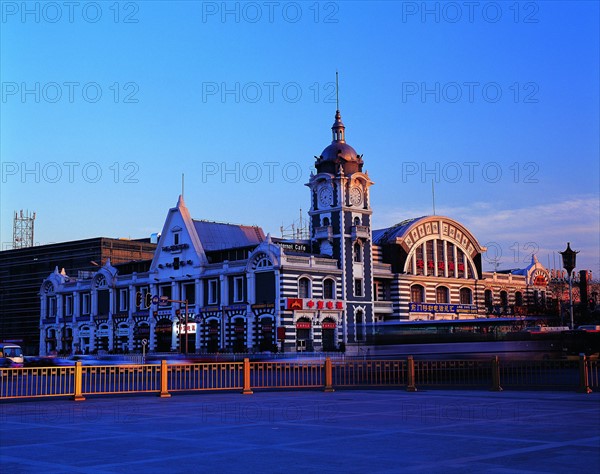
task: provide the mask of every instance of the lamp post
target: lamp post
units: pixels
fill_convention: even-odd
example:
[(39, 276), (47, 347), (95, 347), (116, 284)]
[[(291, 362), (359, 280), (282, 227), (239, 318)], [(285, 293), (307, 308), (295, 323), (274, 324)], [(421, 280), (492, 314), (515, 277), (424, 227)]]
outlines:
[(571, 329), (574, 329), (573, 310), (572, 287), (572, 273), (576, 266), (576, 256), (579, 251), (573, 251), (570, 247), (570, 242), (567, 242), (567, 248), (562, 252), (558, 252), (562, 255), (563, 265), (568, 274), (569, 292), (569, 309), (570, 315)]

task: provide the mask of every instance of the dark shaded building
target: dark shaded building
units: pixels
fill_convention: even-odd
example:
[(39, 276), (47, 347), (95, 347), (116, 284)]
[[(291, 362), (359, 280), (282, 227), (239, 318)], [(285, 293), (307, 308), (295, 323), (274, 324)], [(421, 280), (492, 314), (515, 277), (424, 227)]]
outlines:
[(40, 302), (39, 293), (42, 282), (56, 267), (61, 271), (76, 275), (84, 275), (88, 272), (95, 272), (110, 259), (115, 266), (126, 263), (134, 269), (137, 261), (152, 259), (157, 245), (150, 243), (150, 239), (130, 240), (98, 237), (90, 239), (10, 250), (0, 251), (0, 341), (13, 341), (21, 345), (26, 354), (37, 354), (39, 350), (40, 338), (39, 324), (40, 312)]

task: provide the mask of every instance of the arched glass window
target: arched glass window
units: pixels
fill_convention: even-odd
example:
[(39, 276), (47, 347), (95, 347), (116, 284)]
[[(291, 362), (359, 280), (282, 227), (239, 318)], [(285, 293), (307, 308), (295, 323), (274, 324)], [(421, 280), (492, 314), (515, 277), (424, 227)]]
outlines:
[(357, 262), (362, 262), (362, 247), (359, 243), (355, 243), (354, 246), (354, 261)]
[(256, 269), (272, 267), (272, 263), (269, 258), (265, 256), (259, 260), (258, 261), (256, 265)]
[(517, 291), (516, 293), (515, 291), (515, 305), (518, 306), (522, 306), (523, 304), (523, 296), (521, 292)]
[(411, 302), (418, 303), (422, 303), (425, 301), (424, 296), (424, 287), (420, 285), (412, 285), (411, 288)]
[(356, 218), (355, 216), (353, 222), (355, 226), (361, 225), (360, 224), (360, 218), (357, 216)]
[(97, 288), (105, 288), (108, 286), (107, 281), (105, 276), (101, 274), (97, 274), (94, 279), (94, 286)]
[(328, 278), (324, 280), (323, 285), (323, 295), (324, 299), (335, 299), (335, 281), (329, 278)]
[(449, 303), (449, 292), (447, 287), (441, 286), (436, 288), (436, 302), (439, 303)]
[(472, 304), (472, 290), (469, 288), (461, 288), (460, 291), (460, 303), (463, 304)]
[(493, 304), (493, 295), (492, 290), (486, 289), (484, 293), (485, 306), (487, 307), (491, 307)]
[(298, 284), (298, 294), (299, 298), (310, 298), (311, 296), (311, 282), (308, 278), (304, 277), (299, 279)]
[(363, 341), (364, 339), (364, 319), (362, 310), (358, 310), (356, 313), (356, 336), (357, 342), (359, 341)]

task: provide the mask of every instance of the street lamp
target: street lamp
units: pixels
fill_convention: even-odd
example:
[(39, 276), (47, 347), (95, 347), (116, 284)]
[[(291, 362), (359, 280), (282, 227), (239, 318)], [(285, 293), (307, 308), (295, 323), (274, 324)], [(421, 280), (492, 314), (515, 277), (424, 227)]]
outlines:
[(573, 251), (570, 247), (570, 242), (568, 241), (566, 250), (562, 252), (558, 252), (562, 255), (563, 265), (568, 274), (569, 290), (569, 309), (570, 313), (571, 329), (574, 329), (573, 314), (572, 284), (572, 273), (576, 266), (576, 256), (579, 251)]

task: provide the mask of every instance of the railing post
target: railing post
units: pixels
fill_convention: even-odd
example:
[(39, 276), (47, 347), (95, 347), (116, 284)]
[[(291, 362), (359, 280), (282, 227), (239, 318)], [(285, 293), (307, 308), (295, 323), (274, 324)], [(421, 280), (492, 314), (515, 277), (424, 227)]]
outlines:
[(413, 356), (408, 356), (407, 361), (407, 386), (406, 390), (409, 392), (416, 392), (417, 390), (415, 384), (415, 378), (414, 361)]
[(166, 360), (161, 360), (161, 366), (160, 370), (161, 380), (161, 385), (160, 398), (168, 398), (172, 396), (168, 391), (168, 369)]
[(253, 391), (251, 390), (250, 383), (250, 363), (249, 358), (244, 358), (243, 361), (243, 389), (242, 394), (253, 394)]
[(592, 392), (589, 386), (587, 366), (589, 361), (587, 359), (585, 354), (580, 354), (579, 363), (579, 381), (580, 383), (578, 391), (580, 393), (584, 393), (588, 394)]
[(325, 372), (325, 384), (324, 391), (327, 392), (333, 392), (335, 391), (332, 385), (332, 365), (331, 358), (326, 356), (325, 361), (325, 366), (324, 364)]
[(74, 385), (74, 395), (73, 399), (76, 401), (82, 401), (86, 399), (82, 394), (82, 362), (77, 360), (75, 364)]
[(500, 384), (500, 375), (499, 360), (498, 356), (494, 356), (492, 360), (491, 366), (492, 370), (492, 384), (491, 391), (503, 391), (503, 390)]

